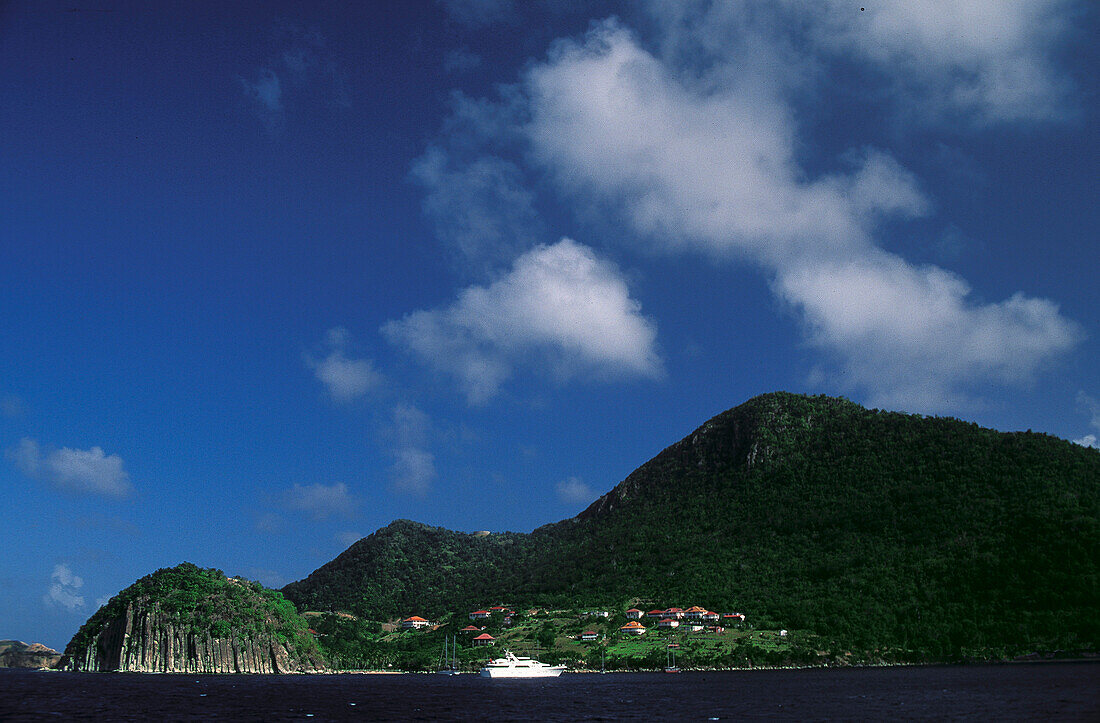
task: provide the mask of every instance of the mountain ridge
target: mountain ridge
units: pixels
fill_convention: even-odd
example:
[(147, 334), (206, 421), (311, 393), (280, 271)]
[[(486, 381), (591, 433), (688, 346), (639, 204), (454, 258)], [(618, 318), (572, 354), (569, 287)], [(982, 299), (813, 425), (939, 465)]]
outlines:
[(781, 626), (808, 629), (853, 646), (890, 645), (946, 656), (965, 649), (1097, 647), (1100, 591), (1099, 453), (1047, 435), (997, 432), (955, 419), (869, 410), (845, 399), (776, 393), (756, 397), (717, 415), (653, 457), (575, 517), (539, 527), (530, 533), (495, 533), (484, 538), (400, 520), (363, 539), (306, 578), (283, 589), (301, 609), (344, 609), (372, 618), (462, 610), (494, 600), (547, 605), (606, 604), (638, 597), (675, 603), (689, 598), (713, 609), (738, 608)]

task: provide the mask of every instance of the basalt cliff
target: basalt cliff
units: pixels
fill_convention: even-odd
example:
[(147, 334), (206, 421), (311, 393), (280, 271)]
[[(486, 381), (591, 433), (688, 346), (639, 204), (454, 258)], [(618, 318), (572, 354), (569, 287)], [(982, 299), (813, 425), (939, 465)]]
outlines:
[(220, 570), (203, 570), (188, 562), (174, 568), (159, 570), (121, 592), (89, 619), (68, 645), (58, 667), (75, 671), (118, 671), (172, 673), (272, 673), (315, 672), (325, 669), (320, 653), (305, 621), (279, 593), (239, 578), (227, 578)]

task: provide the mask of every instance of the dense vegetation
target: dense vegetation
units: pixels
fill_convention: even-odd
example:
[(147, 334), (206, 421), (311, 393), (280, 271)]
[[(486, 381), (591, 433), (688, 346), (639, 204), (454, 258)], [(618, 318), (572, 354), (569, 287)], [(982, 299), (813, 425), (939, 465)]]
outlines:
[(518, 606), (573, 607), (622, 604), (641, 597), (662, 606), (688, 604), (745, 612), (762, 627), (787, 627), (822, 636), (832, 650), (882, 651), (901, 658), (1008, 657), (1037, 650), (1097, 650), (1100, 635), (1100, 452), (1042, 434), (997, 432), (954, 419), (867, 410), (844, 399), (778, 393), (759, 397), (719, 415), (644, 465), (578, 517), (522, 534), (508, 533), (479, 537), (400, 520), (364, 539), (302, 581), (283, 590), (302, 610), (346, 610), (375, 621), (417, 613), (431, 617), (470, 610), (493, 599)]
[(248, 637), (257, 634), (269, 636), (301, 654), (318, 653), (318, 646), (308, 630), (308, 624), (291, 603), (279, 592), (242, 578), (227, 578), (221, 570), (200, 568), (188, 561), (172, 568), (163, 568), (140, 579), (115, 596), (88, 619), (67, 646), (67, 653), (87, 647), (107, 624), (125, 614), (127, 607), (156, 608), (177, 626), (196, 634), (209, 633), (213, 638)]
[[(484, 630), (462, 632), (471, 621), (464, 615), (455, 615), (441, 621), (435, 630), (385, 630), (376, 622), (370, 622), (345, 613), (307, 613), (330, 663), (337, 669), (359, 669), (425, 671), (439, 668), (445, 639), (451, 656), (452, 644), (457, 644), (457, 669), (470, 672), (478, 670), (487, 658), (498, 656), (503, 648), (534, 656), (546, 663), (566, 663), (571, 670), (583, 669), (632, 670), (662, 668), (670, 661), (669, 644), (676, 643), (675, 660), (683, 667), (745, 667), (765, 665), (802, 665), (853, 661), (838, 657), (844, 654), (822, 649), (823, 641), (813, 634), (795, 630), (784, 636), (777, 630), (760, 630), (751, 625), (731, 627), (721, 633), (651, 630), (643, 637), (623, 637), (617, 631), (627, 620), (621, 612), (599, 619), (576, 610), (540, 610), (532, 616), (518, 611), (507, 626), (499, 614), (478, 623)], [(494, 646), (478, 647), (473, 644), (474, 636), (486, 631), (495, 638)], [(860, 658), (859, 662), (879, 662), (890, 658), (879, 655)], [(584, 642), (580, 635), (585, 631), (595, 631), (598, 639)]]

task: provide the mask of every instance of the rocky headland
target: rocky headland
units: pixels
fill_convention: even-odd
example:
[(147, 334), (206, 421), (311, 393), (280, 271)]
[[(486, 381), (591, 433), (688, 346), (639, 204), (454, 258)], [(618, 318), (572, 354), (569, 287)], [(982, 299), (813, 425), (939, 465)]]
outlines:
[(98, 672), (115, 671), (171, 673), (273, 673), (318, 672), (325, 668), (321, 654), (306, 622), (279, 593), (239, 578), (228, 578), (218, 570), (203, 570), (187, 562), (174, 568), (160, 570), (142, 579), (120, 593), (91, 617), (68, 645), (58, 667), (65, 670)]

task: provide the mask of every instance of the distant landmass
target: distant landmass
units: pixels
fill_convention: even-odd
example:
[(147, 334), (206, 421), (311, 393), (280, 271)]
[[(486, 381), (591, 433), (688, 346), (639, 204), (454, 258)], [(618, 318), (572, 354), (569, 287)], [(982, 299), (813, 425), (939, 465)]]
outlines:
[(281, 594), (248, 580), (227, 577), (218, 569), (202, 569), (189, 562), (174, 567), (162, 569), (142, 578), (115, 596), (86, 622), (68, 644), (58, 667), (76, 671), (105, 671), (213, 673), (261, 673), (316, 672), (324, 668), (320, 652), (306, 622)]
[(57, 665), (62, 654), (40, 643), (27, 644), (21, 641), (11, 640), (0, 640), (0, 668), (51, 668)]
[(515, 606), (583, 607), (647, 601), (664, 606), (688, 599), (713, 610), (742, 610), (761, 626), (807, 630), (838, 649), (891, 650), (895, 659), (1004, 658), (1037, 651), (1096, 651), (1100, 634), (1100, 452), (1040, 433), (1002, 433), (955, 419), (870, 410), (841, 398), (774, 393), (757, 397), (710, 420), (642, 466), (579, 515), (528, 533), (462, 533), (400, 519), (364, 538), (307, 577), (282, 589), (301, 611), (347, 611), (368, 620), (388, 620), (414, 614), (434, 617), (465, 613), (493, 600)]

